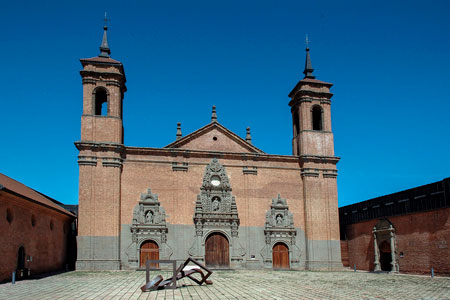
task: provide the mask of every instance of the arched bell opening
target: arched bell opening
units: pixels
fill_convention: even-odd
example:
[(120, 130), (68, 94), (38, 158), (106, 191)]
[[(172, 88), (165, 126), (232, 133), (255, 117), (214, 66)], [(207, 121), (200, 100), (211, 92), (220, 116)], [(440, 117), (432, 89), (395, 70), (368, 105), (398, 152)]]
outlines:
[(273, 269), (290, 269), (290, 264), (289, 249), (288, 247), (285, 243), (279, 242), (273, 246), (272, 251), (272, 261)]
[[(140, 268), (146, 268), (146, 261), (149, 260), (159, 260), (159, 247), (157, 243), (155, 241), (151, 240), (146, 240), (141, 244), (140, 249)], [(150, 268), (159, 268), (159, 264), (155, 263), (150, 263)]]
[(206, 239), (205, 244), (205, 262), (207, 267), (212, 268), (229, 268), (230, 266), (229, 246), (229, 242), (227, 238), (224, 234), (218, 232), (214, 232), (209, 235)]

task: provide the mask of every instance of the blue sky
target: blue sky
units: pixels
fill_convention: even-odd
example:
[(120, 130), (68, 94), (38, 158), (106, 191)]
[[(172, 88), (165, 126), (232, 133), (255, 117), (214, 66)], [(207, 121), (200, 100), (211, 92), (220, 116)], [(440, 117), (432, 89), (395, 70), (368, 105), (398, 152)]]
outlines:
[(80, 121), (82, 109), (82, 90), (79, 58), (96, 57), (101, 40), (104, 10), (108, 12), (111, 56), (124, 64), (128, 89), (124, 102), (125, 144), (132, 146), (164, 147), (175, 139), (176, 123), (181, 121), (183, 134), (188, 134), (209, 122), (212, 104), (217, 106), (219, 123), (245, 138), (245, 128), (250, 125), (254, 144), (267, 153), (290, 155), (292, 134), (288, 93), (303, 76), (305, 34), (309, 34), (312, 63), (318, 79), (333, 83), (332, 116), (336, 155), (340, 157), (338, 184), (340, 206), (440, 180), (450, 176), (450, 97), (448, 93), (450, 82), (450, 1), (140, 1), (1, 1), (0, 14), (2, 71), (0, 75), (1, 89), (1, 125), (0, 172), (65, 203), (77, 203), (78, 191), (77, 151), (72, 142), (80, 139)]

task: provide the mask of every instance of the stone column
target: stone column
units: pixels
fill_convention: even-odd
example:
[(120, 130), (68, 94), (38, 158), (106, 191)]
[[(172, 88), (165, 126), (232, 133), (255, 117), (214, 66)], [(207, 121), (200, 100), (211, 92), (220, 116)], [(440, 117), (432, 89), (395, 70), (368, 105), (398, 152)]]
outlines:
[(375, 268), (374, 266), (374, 271), (381, 271), (379, 257), (379, 252), (377, 240), (376, 231), (376, 227), (374, 227), (372, 233), (373, 231), (374, 241), (374, 250), (375, 258), (374, 262)]
[(391, 272), (398, 272), (399, 270), (398, 265), (396, 261), (395, 248), (394, 230), (391, 224), (389, 228), (390, 236), (391, 254)]

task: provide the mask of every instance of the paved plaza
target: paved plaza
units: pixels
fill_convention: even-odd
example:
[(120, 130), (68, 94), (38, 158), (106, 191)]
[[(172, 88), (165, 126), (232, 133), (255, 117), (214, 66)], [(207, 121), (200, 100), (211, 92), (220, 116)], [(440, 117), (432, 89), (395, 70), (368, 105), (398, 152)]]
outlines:
[[(248, 271), (217, 271), (212, 274), (213, 285), (205, 286), (199, 286), (188, 279), (184, 279), (178, 282), (178, 288), (174, 290), (164, 290), (142, 293), (140, 287), (145, 282), (145, 271), (92, 272), (79, 271), (60, 274), (40, 279), (20, 281), (14, 285), (10, 283), (0, 284), (0, 298), (9, 300), (18, 299), (165, 299), (408, 299), (450, 299), (450, 278), (383, 274), (344, 271), (340, 272), (273, 271)], [(162, 272), (163, 276), (167, 276), (168, 272)], [(157, 274), (153, 272), (151, 277)]]

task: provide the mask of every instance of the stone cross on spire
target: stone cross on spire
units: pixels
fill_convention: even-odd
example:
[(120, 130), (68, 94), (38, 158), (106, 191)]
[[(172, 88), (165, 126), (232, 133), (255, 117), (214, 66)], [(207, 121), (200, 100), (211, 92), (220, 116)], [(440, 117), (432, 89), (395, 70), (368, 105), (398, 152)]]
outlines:
[(100, 52), (99, 57), (102, 57), (109, 58), (111, 52), (108, 45), (107, 36), (107, 28), (108, 30), (107, 23), (107, 15), (105, 11), (105, 16), (104, 20), (105, 24), (103, 28), (104, 28), (104, 32), (101, 46), (100, 47)]
[(315, 79), (314, 78), (316, 77), (312, 74), (314, 70), (314, 68), (313, 70), (312, 65), (309, 52), (310, 51), (309, 46), (309, 42), (307, 34), (306, 36), (306, 41), (305, 39), (306, 45), (306, 55), (305, 68), (303, 72), (305, 74), (305, 78)]

